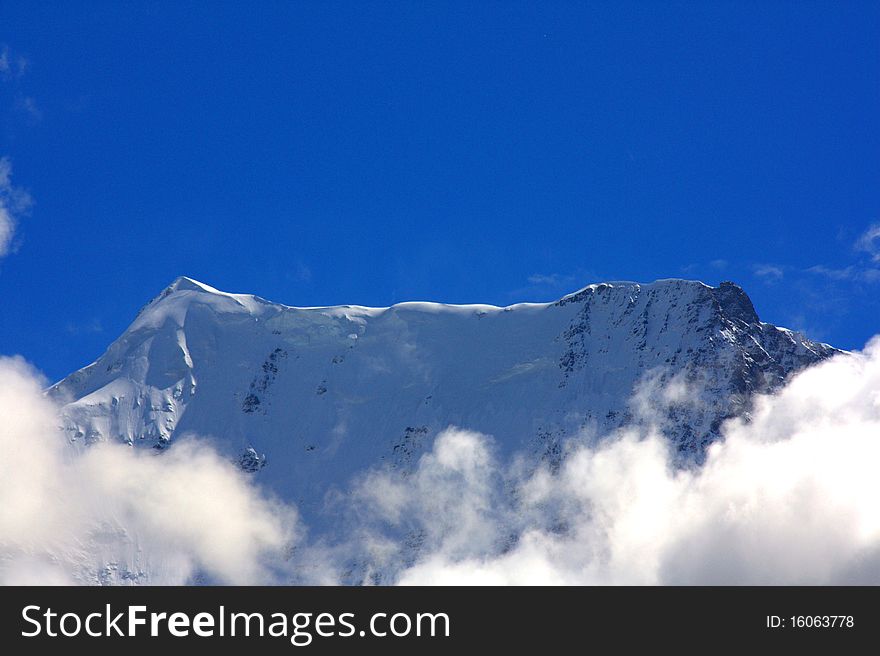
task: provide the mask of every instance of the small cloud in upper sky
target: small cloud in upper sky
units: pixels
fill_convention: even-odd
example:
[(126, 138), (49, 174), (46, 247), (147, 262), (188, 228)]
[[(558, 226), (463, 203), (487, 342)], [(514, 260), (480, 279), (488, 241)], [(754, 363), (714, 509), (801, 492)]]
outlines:
[(0, 81), (10, 84), (10, 94), (3, 102), (11, 102), (11, 110), (24, 116), (28, 123), (35, 124), (41, 121), (43, 117), (43, 112), (35, 98), (22, 92), (21, 85), (18, 81), (24, 76), (30, 65), (26, 58), (13, 52), (7, 44), (0, 44)]
[(855, 248), (859, 251), (868, 253), (873, 262), (880, 262), (880, 223), (874, 223), (859, 237), (855, 244)]
[(11, 160), (7, 157), (2, 157), (0, 161), (0, 257), (7, 255), (11, 249), (18, 217), (27, 212), (33, 201), (27, 191), (12, 184), (12, 167)]
[(730, 262), (722, 257), (705, 262), (692, 262), (679, 267), (679, 272), (686, 276), (692, 276), (699, 275), (706, 272), (707, 267), (720, 272), (728, 269)]
[(784, 277), (784, 269), (782, 266), (770, 264), (757, 264), (752, 267), (752, 271), (754, 275), (768, 282), (776, 282), (780, 280)]
[(0, 48), (0, 78), (5, 79), (14, 79), (23, 76), (28, 67), (28, 60), (23, 56), (14, 54), (11, 50), (8, 45), (3, 44)]
[(806, 273), (818, 275), (835, 282), (852, 282), (872, 284), (880, 282), (880, 239), (880, 223), (873, 223), (857, 238), (853, 246), (856, 252), (865, 253), (868, 257), (841, 267), (836, 267), (819, 264), (805, 269)]
[(37, 123), (43, 119), (43, 113), (37, 104), (34, 98), (29, 96), (20, 96), (15, 99), (14, 105), (14, 109), (24, 114), (31, 123)]
[(570, 275), (561, 275), (557, 273), (545, 274), (536, 273), (529, 276), (528, 279), (529, 284), (533, 285), (552, 286), (559, 286), (563, 284), (568, 284), (574, 281), (574, 277)]
[(875, 283), (880, 282), (880, 269), (852, 265), (842, 268), (835, 268), (822, 265), (816, 265), (805, 270), (810, 273), (821, 275), (834, 281), (846, 281), (870, 283)]
[(102, 333), (104, 330), (101, 320), (98, 318), (94, 318), (81, 323), (68, 322), (65, 327), (68, 333), (72, 335), (93, 334)]
[(508, 298), (515, 302), (532, 301), (545, 301), (557, 298), (562, 295), (573, 292), (589, 284), (609, 280), (606, 276), (599, 275), (592, 271), (578, 269), (571, 273), (560, 273), (556, 272), (544, 273), (537, 272), (527, 276), (526, 285), (512, 290), (507, 294)]
[(288, 274), (290, 278), (297, 282), (310, 282), (312, 279), (312, 272), (311, 268), (301, 261), (299, 261), (293, 270)]

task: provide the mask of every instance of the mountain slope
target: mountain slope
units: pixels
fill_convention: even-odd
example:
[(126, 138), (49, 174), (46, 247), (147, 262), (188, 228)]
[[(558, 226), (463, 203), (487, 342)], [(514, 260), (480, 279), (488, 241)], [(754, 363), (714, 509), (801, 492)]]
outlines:
[(111, 439), (162, 451), (188, 432), (211, 437), (224, 452), (284, 498), (297, 503), (307, 517), (318, 515), (326, 492), (368, 467), (384, 465), (408, 471), (438, 432), (452, 424), (495, 436), (501, 452), (527, 451), (535, 460), (558, 466), (567, 437), (580, 434), (594, 440), (625, 424), (650, 421), (660, 425), (684, 462), (700, 459), (724, 418), (748, 412), (751, 395), (775, 390), (791, 373), (836, 353), (835, 349), (760, 321), (747, 295), (731, 282), (713, 288), (697, 282), (670, 279), (643, 285), (627, 282), (591, 285), (554, 303), (508, 306), (403, 303), (386, 309), (352, 306), (295, 309), (252, 296), (224, 293), (183, 276), (157, 296), (97, 361), (51, 387), (49, 394), (64, 403), (64, 427), (75, 444)]

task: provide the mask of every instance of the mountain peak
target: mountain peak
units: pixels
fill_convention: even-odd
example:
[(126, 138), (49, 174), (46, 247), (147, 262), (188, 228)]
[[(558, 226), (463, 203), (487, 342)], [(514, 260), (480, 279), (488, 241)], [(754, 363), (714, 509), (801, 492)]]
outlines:
[(738, 284), (728, 281), (722, 281), (717, 288), (712, 288), (712, 293), (727, 318), (733, 320), (739, 320), (749, 324), (759, 323), (759, 319), (755, 309), (750, 299), (744, 290)]
[(187, 276), (179, 276), (148, 303), (146, 307), (152, 306), (174, 294), (181, 292), (194, 292), (211, 294), (221, 296), (228, 295), (215, 288)]
[(187, 276), (179, 276), (165, 289), (170, 292), (183, 291), (192, 291), (205, 292), (217, 294), (223, 293), (215, 288)]
[(127, 333), (147, 328), (161, 326), (169, 318), (175, 326), (183, 326), (190, 308), (194, 306), (209, 307), (219, 314), (259, 314), (272, 305), (253, 296), (227, 293), (187, 276), (179, 276), (159, 294), (142, 307), (134, 321), (128, 328)]

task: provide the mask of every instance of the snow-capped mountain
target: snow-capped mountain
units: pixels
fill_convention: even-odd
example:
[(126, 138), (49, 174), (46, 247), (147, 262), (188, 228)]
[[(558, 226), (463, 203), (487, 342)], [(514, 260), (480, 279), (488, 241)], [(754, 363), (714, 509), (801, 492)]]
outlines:
[[(792, 373), (837, 352), (800, 334), (761, 322), (745, 292), (732, 282), (713, 287), (693, 281), (663, 280), (648, 284), (617, 282), (590, 285), (553, 303), (523, 303), (505, 307), (409, 302), (382, 309), (357, 306), (298, 308), (272, 303), (255, 296), (225, 293), (182, 276), (144, 307), (132, 324), (97, 361), (54, 385), (49, 394), (63, 403), (64, 427), (75, 444), (111, 439), (156, 450), (170, 448), (186, 432), (211, 437), (223, 452), (308, 516), (317, 513), (326, 492), (371, 466), (411, 469), (439, 431), (453, 425), (493, 435), (503, 452), (525, 452), (555, 468), (563, 456), (565, 438), (578, 434), (594, 440), (629, 422), (655, 421), (663, 428), (683, 461), (698, 460), (725, 418), (747, 412), (752, 394), (774, 390)], [(659, 417), (651, 397), (665, 397)], [(686, 389), (684, 394), (664, 394), (670, 389)]]

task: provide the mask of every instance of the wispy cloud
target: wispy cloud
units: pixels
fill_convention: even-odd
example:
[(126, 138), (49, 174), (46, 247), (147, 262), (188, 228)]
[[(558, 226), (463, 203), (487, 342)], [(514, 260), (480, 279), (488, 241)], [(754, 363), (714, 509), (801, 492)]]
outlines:
[(0, 80), (10, 87), (10, 93), (6, 99), (11, 102), (11, 110), (23, 116), (28, 123), (35, 124), (41, 121), (43, 117), (43, 111), (34, 97), (24, 91), (21, 80), (29, 69), (29, 62), (25, 57), (14, 53), (8, 45), (0, 43)]
[[(368, 482), (383, 501), (377, 508), (395, 525), (417, 526), (427, 548), (395, 578), (403, 584), (871, 584), (880, 581), (880, 519), (874, 503), (880, 488), (874, 469), (880, 448), (876, 435), (880, 422), (875, 396), (880, 374), (880, 342), (874, 341), (864, 353), (838, 357), (801, 373), (776, 395), (758, 399), (751, 422), (729, 421), (724, 428), (725, 440), (711, 448), (704, 467), (680, 472), (670, 465), (667, 443), (653, 430), (644, 435), (630, 430), (596, 448), (574, 445), (558, 474), (543, 469), (525, 476), (512, 473), (486, 449), (492, 442), (477, 434), (455, 431), (441, 435), (409, 481), (399, 481), (400, 490), (382, 479)], [(463, 491), (457, 511), (465, 514), (446, 523), (435, 505), (418, 506), (422, 477), (431, 481), (429, 498), (450, 499), (458, 488)], [(518, 490), (509, 513), (497, 508), (502, 488)]]
[(527, 280), (529, 284), (533, 285), (552, 286), (557, 287), (566, 284), (574, 283), (574, 275), (564, 275), (556, 273), (546, 274), (536, 273), (529, 276)]
[(752, 268), (753, 275), (763, 279), (768, 282), (777, 282), (783, 279), (785, 271), (783, 266), (771, 264), (755, 264)]
[(837, 282), (852, 282), (875, 283), (880, 282), (880, 269), (855, 265), (851, 265), (843, 268), (835, 268), (822, 265), (816, 265), (805, 270), (809, 273), (820, 275)]
[[(32, 198), (26, 190), (12, 184), (12, 163), (9, 157), (0, 157), (0, 258), (6, 256), (13, 249), (15, 232), (19, 219), (28, 212), (33, 203)], [(8, 82), (23, 77), (28, 67), (28, 61), (23, 56), (15, 54), (7, 44), (0, 44), (0, 80)], [(30, 122), (38, 122), (42, 117), (42, 113), (33, 97), (22, 95), (16, 95), (13, 109), (25, 114)]]
[(303, 262), (299, 260), (291, 274), (294, 280), (298, 282), (302, 282), (306, 283), (311, 281), (313, 276), (311, 268)]
[(731, 266), (731, 262), (721, 257), (707, 261), (697, 262), (693, 262), (679, 266), (679, 272), (684, 276), (690, 277), (699, 276), (712, 276), (727, 271)]
[(855, 244), (856, 250), (867, 253), (871, 257), (872, 261), (880, 263), (880, 223), (874, 223), (858, 238)]
[(579, 269), (569, 273), (551, 272), (547, 273), (537, 272), (528, 276), (525, 285), (509, 292), (507, 297), (516, 302), (527, 300), (535, 300), (546, 301), (574, 291), (588, 284), (609, 279), (588, 270)]
[(570, 292), (589, 284), (609, 280), (608, 276), (589, 269), (577, 268), (576, 270), (567, 272), (536, 272), (526, 277), (527, 287), (515, 291), (518, 292), (554, 292)]
[(101, 333), (105, 330), (99, 318), (93, 318), (93, 319), (80, 323), (68, 322), (66, 325), (67, 332), (72, 335), (95, 334)]
[(781, 264), (758, 263), (752, 266), (752, 274), (767, 283), (778, 282), (787, 276), (793, 280), (811, 276), (823, 278), (830, 284), (854, 283), (867, 284), (880, 284), (880, 223), (873, 223), (852, 243), (852, 250), (858, 254), (865, 253), (867, 257), (859, 255), (853, 258), (850, 252), (849, 262), (835, 267), (822, 263), (804, 268)]
[(32, 205), (32, 199), (28, 192), (12, 184), (12, 167), (11, 160), (7, 157), (2, 157), (0, 161), (0, 257), (7, 255), (11, 250), (18, 218), (27, 212)]
[(34, 124), (40, 122), (43, 117), (43, 113), (37, 104), (36, 100), (32, 97), (28, 96), (17, 96), (14, 102), (14, 109), (24, 114), (29, 121)]
[(11, 50), (8, 45), (4, 44), (0, 48), (0, 78), (9, 80), (19, 78), (25, 74), (29, 65), (28, 60), (23, 56), (14, 54)]

